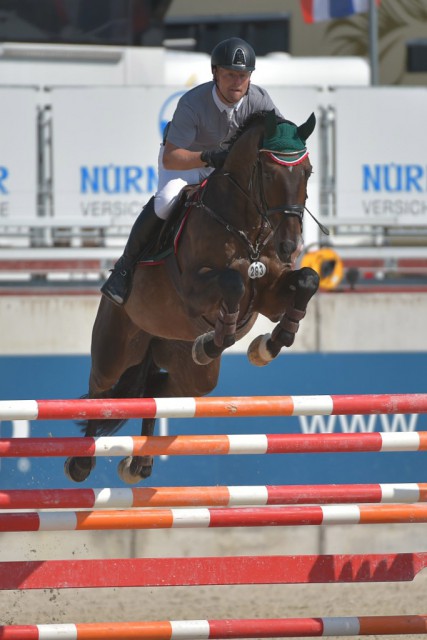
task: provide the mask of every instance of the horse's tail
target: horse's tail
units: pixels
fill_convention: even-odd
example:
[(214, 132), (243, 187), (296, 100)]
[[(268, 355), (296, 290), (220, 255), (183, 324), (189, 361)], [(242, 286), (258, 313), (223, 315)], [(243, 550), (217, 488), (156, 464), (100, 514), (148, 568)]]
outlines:
[[(121, 398), (144, 397), (148, 379), (153, 374), (153, 362), (150, 349), (141, 363), (128, 368), (120, 377), (108, 395), (111, 398)], [(89, 427), (90, 432), (96, 436), (113, 436), (128, 420), (118, 418), (107, 420), (108, 419), (81, 421), (78, 423), (86, 434)]]

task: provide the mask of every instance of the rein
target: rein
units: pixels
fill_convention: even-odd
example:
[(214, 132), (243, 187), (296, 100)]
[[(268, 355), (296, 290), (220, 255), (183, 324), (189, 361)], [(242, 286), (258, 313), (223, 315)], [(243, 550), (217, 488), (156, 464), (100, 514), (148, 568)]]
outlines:
[[(222, 216), (205, 204), (203, 200), (204, 189), (198, 201), (191, 203), (195, 206), (202, 208), (209, 213), (209, 215), (230, 232), (245, 243), (249, 252), (249, 256), (252, 261), (257, 261), (259, 258), (263, 249), (271, 238), (273, 231), (269, 222), (256, 205), (256, 208), (263, 221), (261, 227), (259, 236), (255, 244), (253, 244), (245, 232), (231, 224)], [(210, 177), (229, 177), (233, 184), (238, 187), (241, 192), (254, 204), (249, 194), (245, 192), (238, 182), (233, 179), (230, 174), (214, 174)], [(263, 237), (267, 223), (270, 229), (265, 239)]]

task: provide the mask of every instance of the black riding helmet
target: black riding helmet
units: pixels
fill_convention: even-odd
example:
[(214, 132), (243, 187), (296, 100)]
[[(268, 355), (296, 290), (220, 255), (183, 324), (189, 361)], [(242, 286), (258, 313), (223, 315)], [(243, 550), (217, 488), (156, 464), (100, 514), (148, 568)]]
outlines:
[(245, 40), (235, 37), (224, 40), (217, 44), (213, 50), (211, 56), (211, 63), (212, 69), (217, 66), (238, 71), (244, 70), (252, 72), (255, 68), (256, 56), (252, 47)]

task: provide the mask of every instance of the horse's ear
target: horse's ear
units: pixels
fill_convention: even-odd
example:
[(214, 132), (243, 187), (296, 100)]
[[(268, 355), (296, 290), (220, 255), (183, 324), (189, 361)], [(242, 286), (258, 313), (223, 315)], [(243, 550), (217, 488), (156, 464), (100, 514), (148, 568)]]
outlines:
[(271, 138), (275, 135), (277, 126), (277, 120), (275, 111), (271, 109), (266, 115), (264, 123), (264, 138)]
[(313, 112), (309, 117), (305, 123), (297, 127), (298, 134), (301, 139), (305, 141), (310, 136), (314, 129), (316, 124), (316, 118)]

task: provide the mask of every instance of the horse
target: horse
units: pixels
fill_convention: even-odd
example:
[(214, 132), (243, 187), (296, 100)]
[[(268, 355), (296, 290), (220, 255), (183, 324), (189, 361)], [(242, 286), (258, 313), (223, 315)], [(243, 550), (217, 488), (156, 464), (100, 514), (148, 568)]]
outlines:
[[(166, 223), (174, 232), (172, 249), (164, 259), (145, 260), (135, 269), (131, 293), (125, 305), (120, 308), (102, 295), (92, 333), (88, 398), (158, 397), (199, 397), (214, 391), (218, 380), (222, 353), (251, 330), (260, 313), (276, 324), (272, 332), (255, 338), (248, 349), (248, 360), (256, 366), (264, 366), (277, 357), (283, 347), (291, 347), (310, 300), (319, 287), (319, 275), (310, 267), (296, 268), (296, 260), (303, 247), (302, 229), (307, 193), (307, 183), (312, 170), (305, 141), (313, 131), (316, 123), (314, 113), (300, 126), (276, 116), (274, 112), (261, 112), (251, 115), (231, 141), (224, 167), (214, 171), (201, 185), (184, 195), (184, 216)], [(119, 462), (119, 475), (125, 483), (136, 483), (150, 476), (153, 463), (152, 456), (133, 456)], [(70, 457), (65, 464), (65, 472), (72, 481), (83, 482), (96, 464), (93, 457)], [(84, 436), (112, 435), (123, 425), (124, 420), (89, 419), (84, 425)], [(155, 419), (143, 418), (141, 435), (153, 435)]]

